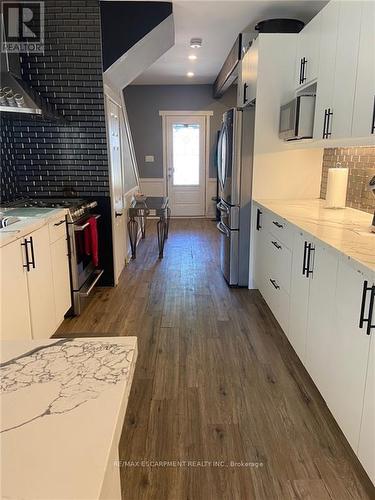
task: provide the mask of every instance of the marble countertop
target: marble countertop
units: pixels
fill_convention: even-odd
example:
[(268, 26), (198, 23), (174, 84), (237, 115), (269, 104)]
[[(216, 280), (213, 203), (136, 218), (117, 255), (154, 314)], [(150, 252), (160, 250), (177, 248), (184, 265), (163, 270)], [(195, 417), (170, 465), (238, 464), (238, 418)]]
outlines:
[[(66, 211), (65, 209), (50, 209), (46, 208), (44, 209), (40, 209), (40, 214), (36, 216), (24, 217), (19, 217), (19, 221), (3, 229), (0, 229), (0, 248), (19, 239), (60, 217), (65, 217)], [(6, 212), (2, 213), (1, 208), (0, 210), (1, 215), (6, 215)]]
[(375, 272), (375, 233), (369, 232), (372, 221), (372, 214), (350, 208), (340, 209), (325, 209), (325, 201), (320, 199), (310, 200), (268, 200), (260, 199), (254, 201), (299, 228), (309, 233), (314, 237), (339, 251), (370, 270)]
[(1, 342), (1, 359), (0, 370), (1, 438), (2, 498), (16, 499), (95, 499), (101, 496), (104, 478), (108, 467), (114, 467), (111, 450), (118, 447), (137, 355), (137, 337), (100, 337), (94, 338), (7, 341)]

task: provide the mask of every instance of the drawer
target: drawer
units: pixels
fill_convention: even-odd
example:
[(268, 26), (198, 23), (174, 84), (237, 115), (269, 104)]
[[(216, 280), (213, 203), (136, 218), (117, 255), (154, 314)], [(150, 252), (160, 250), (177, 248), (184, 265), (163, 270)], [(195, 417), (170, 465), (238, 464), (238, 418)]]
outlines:
[(290, 293), (291, 279), (292, 253), (285, 244), (273, 236), (273, 234), (267, 233), (266, 240), (266, 253), (268, 257), (269, 268), (268, 272), (272, 274), (272, 275), (288, 294)]
[(291, 250), (293, 246), (294, 231), (292, 226), (284, 219), (269, 211), (264, 209), (262, 219), (263, 223), (263, 227), (277, 238), (281, 242)]
[(264, 286), (264, 297), (270, 308), (275, 317), (286, 335), (288, 335), (289, 323), (289, 316), (290, 298), (288, 293), (283, 289), (275, 278), (270, 275), (265, 281)]
[(65, 215), (62, 215), (62, 216), (54, 220), (49, 223), (49, 230), (50, 244), (51, 244), (57, 241), (61, 238), (66, 237), (67, 234), (66, 225)]

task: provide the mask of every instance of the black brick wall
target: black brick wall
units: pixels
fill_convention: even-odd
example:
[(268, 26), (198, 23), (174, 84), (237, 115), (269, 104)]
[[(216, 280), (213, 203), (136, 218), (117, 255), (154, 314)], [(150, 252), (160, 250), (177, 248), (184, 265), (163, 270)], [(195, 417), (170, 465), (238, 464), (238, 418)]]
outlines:
[(22, 55), (23, 78), (56, 108), (66, 118), (66, 123), (60, 124), (33, 117), (18, 119), (3, 115), (1, 120), (2, 136), (1, 152), (2, 162), (2, 185), (1, 192), (3, 199), (9, 200), (19, 195), (42, 196), (61, 196), (72, 188), (80, 196), (109, 196), (109, 179), (104, 110), (99, 2), (95, 0), (46, 0), (45, 5), (45, 54)]

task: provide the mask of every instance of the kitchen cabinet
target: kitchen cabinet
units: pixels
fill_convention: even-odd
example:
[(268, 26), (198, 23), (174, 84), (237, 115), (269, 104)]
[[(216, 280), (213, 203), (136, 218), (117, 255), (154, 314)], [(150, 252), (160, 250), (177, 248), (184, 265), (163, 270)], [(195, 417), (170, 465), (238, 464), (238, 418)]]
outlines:
[(337, 276), (335, 317), (335, 327), (330, 334), (332, 341), (329, 358), (332, 367), (330, 379), (330, 388), (327, 403), (351, 446), (355, 450), (357, 450), (359, 436), (370, 342), (370, 334), (366, 334), (368, 325), (366, 321), (369, 316), (369, 308), (371, 289), (373, 285), (371, 273), (366, 274), (351, 261), (345, 257), (340, 257)]
[(314, 130), (313, 137), (317, 139), (321, 139), (325, 131), (327, 113), (326, 111), (332, 104), (334, 82), (337, 39), (340, 3), (336, 1), (330, 1), (321, 12), (321, 35), (320, 40), (319, 65), (314, 126)]
[[(375, 338), (373, 333), (370, 337), (370, 348), (364, 396), (362, 417), (359, 441), (358, 452), (357, 454), (359, 459), (371, 480), (375, 485), (375, 396)], [(373, 313), (373, 320), (372, 324), (375, 324), (375, 313)]]
[(0, 277), (0, 298), (1, 310), (0, 333), (0, 338), (5, 339), (31, 339), (31, 327), (26, 274), (27, 272), (25, 267), (26, 261), (25, 247), (24, 240), (17, 240), (1, 248)]
[(354, 101), (354, 108), (352, 128), (352, 136), (357, 137), (364, 137), (375, 133), (375, 32), (374, 28), (375, 24), (375, 2), (372, 1), (362, 2), (362, 4), (358, 59), (355, 96)]
[(28, 247), (32, 263), (27, 274), (27, 282), (28, 286), (32, 333), (33, 338), (49, 338), (54, 332), (56, 328), (56, 317), (54, 295), (54, 290), (52, 276), (52, 269), (49, 232), (47, 224), (27, 236)]
[(51, 244), (51, 260), (53, 281), (55, 308), (55, 329), (60, 325), (64, 318), (65, 313), (71, 308), (71, 293), (69, 269), (68, 253), (66, 233), (65, 235)]
[(290, 313), (288, 338), (290, 342), (300, 359), (305, 362), (306, 339), (309, 301), (311, 261), (309, 264), (308, 259), (309, 251), (311, 256), (312, 241), (309, 235), (297, 229), (294, 235), (293, 254), (291, 274)]
[(244, 55), (241, 61), (239, 70), (238, 87), (237, 99), (238, 107), (242, 108), (245, 107), (254, 101), (256, 97), (257, 84), (258, 62), (259, 37), (252, 42), (252, 44)]
[(305, 366), (316, 385), (326, 401), (329, 394), (332, 363), (331, 364), (330, 355), (332, 340), (332, 333), (335, 329), (335, 304), (336, 282), (338, 263), (338, 253), (326, 245), (320, 242), (314, 244), (310, 261), (310, 283), (308, 313), (306, 344)]
[(318, 76), (319, 60), (319, 50), (321, 26), (321, 13), (318, 13), (303, 29), (298, 36), (297, 60), (296, 69), (296, 85), (297, 89), (310, 84), (316, 80)]

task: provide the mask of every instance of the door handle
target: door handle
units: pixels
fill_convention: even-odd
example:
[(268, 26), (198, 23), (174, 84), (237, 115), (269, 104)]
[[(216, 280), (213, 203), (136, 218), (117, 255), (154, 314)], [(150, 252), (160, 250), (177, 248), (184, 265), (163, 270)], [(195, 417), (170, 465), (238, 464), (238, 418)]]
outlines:
[(315, 248), (310, 242), (307, 247), (308, 252), (307, 255), (307, 260), (306, 273), (306, 277), (309, 278), (309, 274), (313, 274), (313, 269), (310, 269), (311, 259), (311, 253), (315, 251)]
[(27, 239), (25, 237), (24, 242), (21, 243), (21, 247), (22, 245), (25, 249), (25, 250), (26, 263), (22, 265), (24, 266), (22, 267), (26, 268), (27, 272), (31, 271), (30, 270), (30, 265), (28, 249)]
[(305, 75), (306, 75), (306, 67), (307, 59), (304, 57), (302, 60), (302, 74), (301, 83), (304, 83), (306, 80), (307, 79)]
[(375, 97), (374, 95), (373, 108), (372, 121), (371, 130), (371, 134), (374, 134), (375, 130)]
[(243, 101), (244, 105), (246, 103), (248, 99), (247, 98), (247, 92), (248, 84), (246, 83), (244, 83), (243, 88)]
[(258, 231), (262, 228), (260, 220), (261, 219), (262, 211), (259, 209), (257, 209), (257, 215), (256, 224), (256, 228)]
[[(365, 323), (367, 323), (366, 334), (370, 335), (372, 328), (375, 328), (375, 325), (372, 325), (372, 317), (374, 308), (375, 296), (375, 285), (371, 286), (368, 286), (368, 282), (366, 279), (363, 284), (362, 297), (360, 313), (359, 328), (362, 329)], [(366, 301), (367, 293), (369, 291), (371, 292), (370, 297), (369, 309), (368, 318), (364, 318)]]
[(280, 245), (275, 241), (271, 241), (271, 242), (278, 250), (282, 249), (282, 246)]
[(273, 221), (273, 223), (276, 227), (281, 228), (283, 228), (283, 225), (276, 221)]
[(117, 212), (116, 210), (115, 214), (115, 218), (120, 217), (124, 214), (121, 212)]
[(328, 110), (326, 109), (325, 108), (324, 115), (323, 131), (322, 138), (325, 139), (326, 137), (326, 130), (327, 118)]
[(302, 274), (304, 276), (307, 271), (306, 261), (308, 245), (307, 241), (305, 241), (304, 244), (303, 265)]

